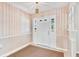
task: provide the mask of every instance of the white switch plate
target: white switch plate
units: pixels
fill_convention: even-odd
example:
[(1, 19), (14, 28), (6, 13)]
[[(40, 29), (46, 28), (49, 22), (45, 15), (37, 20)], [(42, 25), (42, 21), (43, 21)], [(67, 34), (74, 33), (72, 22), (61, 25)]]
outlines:
[(0, 43), (0, 48), (2, 48), (2, 45)]

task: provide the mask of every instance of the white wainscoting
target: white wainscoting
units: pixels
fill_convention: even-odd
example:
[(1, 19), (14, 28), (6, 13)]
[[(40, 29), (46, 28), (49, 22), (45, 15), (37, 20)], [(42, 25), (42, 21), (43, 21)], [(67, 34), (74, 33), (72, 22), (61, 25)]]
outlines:
[(31, 34), (20, 34), (22, 35), (18, 35), (10, 36), (9, 38), (9, 36), (1, 38), (0, 41), (0, 45), (4, 46), (0, 49), (0, 56), (7, 56), (19, 50), (19, 49), (23, 49), (21, 48), (25, 47), (29, 45), (29, 41), (31, 40), (31, 36), (30, 38)]

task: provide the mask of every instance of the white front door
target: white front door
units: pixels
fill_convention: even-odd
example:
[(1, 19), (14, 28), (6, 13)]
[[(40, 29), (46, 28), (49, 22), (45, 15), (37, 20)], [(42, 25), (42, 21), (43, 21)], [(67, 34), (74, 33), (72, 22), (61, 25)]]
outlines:
[(49, 35), (49, 21), (46, 17), (46, 19), (42, 18), (39, 20), (38, 27), (38, 39), (41, 45), (48, 46), (49, 48), (49, 40), (50, 42)]
[(39, 44), (47, 47), (51, 47), (51, 48), (55, 46), (56, 46), (56, 33), (55, 35), (56, 31), (55, 28), (56, 30), (56, 25), (57, 24), (53, 23), (53, 29), (51, 28), (52, 26), (51, 19), (57, 20), (53, 17), (45, 16), (46, 17), (37, 18), (33, 20), (33, 42), (37, 44)]

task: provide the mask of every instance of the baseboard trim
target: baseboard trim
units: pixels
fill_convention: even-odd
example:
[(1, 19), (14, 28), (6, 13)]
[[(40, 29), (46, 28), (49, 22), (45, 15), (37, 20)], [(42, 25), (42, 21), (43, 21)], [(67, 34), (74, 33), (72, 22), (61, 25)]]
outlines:
[(0, 56), (2, 57), (6, 57), (22, 49), (30, 45), (32, 43), (28, 43), (24, 45), (10, 52), (3, 55)]
[(38, 45), (31, 42), (29, 43), (28, 43), (12, 51), (3, 55), (0, 56), (2, 57), (6, 57), (22, 49), (30, 45), (32, 45), (38, 47), (44, 48), (50, 50), (58, 51), (59, 52), (63, 52), (63, 53), (67, 51), (67, 49), (58, 48), (58, 47), (53, 48), (49, 48)]
[(39, 47), (44, 48), (51, 50), (58, 51), (59, 52), (63, 52), (63, 53), (67, 51), (67, 49), (59, 48), (60, 47), (51, 48), (45, 47), (32, 43), (31, 44), (31, 45)]

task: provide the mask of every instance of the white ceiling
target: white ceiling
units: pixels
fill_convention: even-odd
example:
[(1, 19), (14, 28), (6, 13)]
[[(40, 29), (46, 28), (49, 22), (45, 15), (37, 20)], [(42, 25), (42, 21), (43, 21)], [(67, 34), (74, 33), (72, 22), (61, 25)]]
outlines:
[[(65, 2), (39, 2), (39, 6), (40, 12), (41, 12), (53, 9), (54, 7), (54, 9), (57, 8), (61, 8), (67, 5), (69, 3)], [(13, 2), (15, 3), (11, 2), (11, 4), (9, 1), (9, 5), (10, 4), (25, 11), (32, 14), (36, 12), (35, 11), (36, 6), (35, 2)]]

